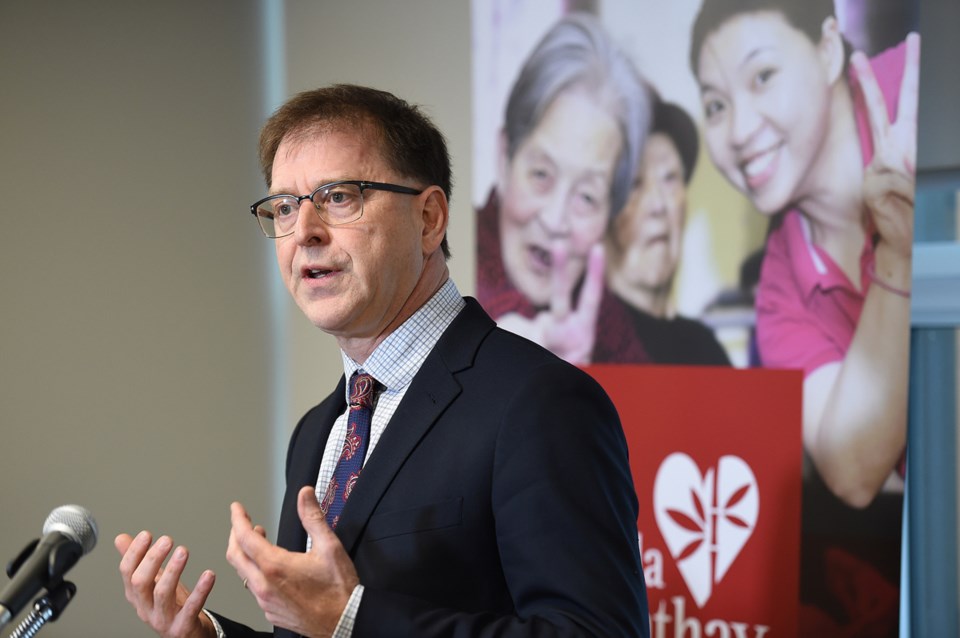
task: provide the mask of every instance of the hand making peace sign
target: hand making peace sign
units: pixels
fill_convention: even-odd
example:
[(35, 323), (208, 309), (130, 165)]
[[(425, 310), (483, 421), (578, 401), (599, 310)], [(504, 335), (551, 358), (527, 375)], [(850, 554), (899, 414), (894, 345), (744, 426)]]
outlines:
[(550, 301), (550, 309), (539, 312), (532, 320), (510, 312), (497, 320), (500, 327), (525, 337), (543, 346), (574, 365), (586, 365), (590, 363), (595, 344), (598, 314), (603, 291), (605, 262), (602, 243), (592, 247), (588, 256), (584, 278), (575, 308), (574, 303), (576, 284), (567, 267), (568, 253), (562, 242), (555, 242), (551, 249), (552, 263)]
[[(864, 202), (880, 237), (880, 242), (894, 259), (909, 262), (912, 252), (918, 93), (919, 87), (919, 62), (920, 40), (916, 33), (911, 33), (906, 40), (905, 68), (901, 84), (895, 121), (890, 122), (883, 96), (868, 60), (862, 52), (856, 52), (850, 59), (857, 73), (868, 114), (874, 150), (874, 155), (865, 172), (863, 187)], [(889, 277), (893, 274), (889, 265), (880, 263), (881, 251), (878, 245), (877, 275)]]

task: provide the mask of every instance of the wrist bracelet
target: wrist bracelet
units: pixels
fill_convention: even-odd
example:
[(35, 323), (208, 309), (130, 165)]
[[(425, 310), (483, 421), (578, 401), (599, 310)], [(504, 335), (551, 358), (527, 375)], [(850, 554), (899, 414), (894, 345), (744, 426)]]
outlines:
[(887, 291), (907, 299), (910, 299), (911, 295), (911, 291), (895, 287), (879, 279), (875, 271), (875, 267), (873, 262), (868, 262), (866, 269), (866, 274), (871, 281), (883, 289)]

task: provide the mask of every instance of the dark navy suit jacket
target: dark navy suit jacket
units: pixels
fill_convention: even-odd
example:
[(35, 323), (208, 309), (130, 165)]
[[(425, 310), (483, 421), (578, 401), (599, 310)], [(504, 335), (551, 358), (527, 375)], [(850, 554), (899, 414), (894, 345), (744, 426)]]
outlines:
[[(585, 373), (529, 341), (497, 328), (475, 300), (467, 298), (467, 304), (428, 356), (364, 467), (363, 473), (341, 515), (336, 532), (354, 562), (365, 589), (354, 629), (355, 638), (372, 636), (453, 637), (518, 636), (648, 636), (649, 620), (636, 531), (638, 508), (627, 457), (627, 447), (616, 410), (600, 386)], [(287, 458), (287, 483), (277, 544), (292, 551), (304, 551), (306, 540), (296, 509), (297, 492), (305, 485), (315, 485), (323, 449), (333, 422), (346, 409), (343, 378), (335, 391), (303, 417), (292, 435)], [(253, 631), (222, 618), (227, 637), (253, 636)], [(275, 636), (293, 636), (287, 630), (275, 629)]]

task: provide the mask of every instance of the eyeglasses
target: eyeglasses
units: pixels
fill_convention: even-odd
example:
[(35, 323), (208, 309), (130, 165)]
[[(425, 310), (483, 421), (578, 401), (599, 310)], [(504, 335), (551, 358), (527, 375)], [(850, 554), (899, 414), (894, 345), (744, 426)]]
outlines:
[(341, 225), (358, 220), (363, 215), (363, 190), (378, 190), (418, 196), (423, 190), (393, 184), (355, 180), (344, 180), (321, 185), (310, 194), (299, 196), (287, 194), (272, 195), (256, 202), (250, 207), (251, 212), (256, 218), (265, 236), (269, 238), (278, 238), (293, 234), (297, 222), (301, 203), (308, 199), (314, 203), (318, 216), (328, 225)]

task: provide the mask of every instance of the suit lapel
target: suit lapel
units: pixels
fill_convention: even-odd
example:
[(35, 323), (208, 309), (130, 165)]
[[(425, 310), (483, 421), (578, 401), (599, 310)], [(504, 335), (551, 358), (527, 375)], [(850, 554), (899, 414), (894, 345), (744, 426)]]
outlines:
[(430, 365), (426, 362), (411, 385), (364, 467), (361, 478), (354, 489), (341, 515), (337, 528), (337, 534), (347, 551), (351, 553), (357, 540), (381, 497), (411, 452), (461, 390), (449, 371), (435, 361)]
[(364, 467), (362, 475), (343, 510), (336, 532), (348, 553), (353, 553), (355, 546), (376, 506), (405, 461), (447, 408), (461, 392), (461, 387), (454, 374), (470, 366), (482, 339), (495, 325), (474, 300), (468, 298), (466, 307), (446, 331), (417, 374)]
[(282, 507), (277, 540), (278, 545), (292, 551), (303, 551), (306, 546), (306, 534), (299, 519), (297, 508), (297, 496), (300, 489), (307, 485), (316, 485), (324, 447), (336, 418), (346, 409), (345, 392), (345, 380), (342, 376), (335, 391), (303, 418), (294, 434), (295, 440), (291, 442), (293, 454), (287, 461), (287, 487)]

